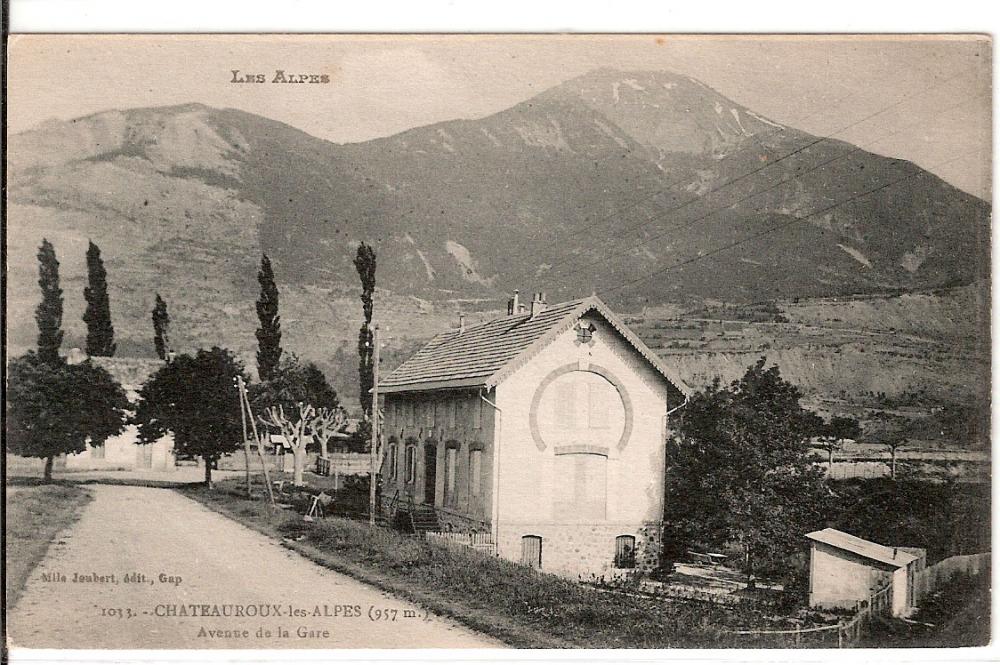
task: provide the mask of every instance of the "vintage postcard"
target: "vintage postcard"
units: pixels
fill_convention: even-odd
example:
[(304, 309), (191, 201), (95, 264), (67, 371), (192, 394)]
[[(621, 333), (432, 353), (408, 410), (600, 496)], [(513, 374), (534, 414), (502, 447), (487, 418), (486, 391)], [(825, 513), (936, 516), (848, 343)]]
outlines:
[(992, 40), (982, 35), (21, 35), (9, 38), (6, 141), (5, 644), (14, 662), (38, 649), (808, 648), (984, 646), (990, 642), (990, 265), (992, 156)]

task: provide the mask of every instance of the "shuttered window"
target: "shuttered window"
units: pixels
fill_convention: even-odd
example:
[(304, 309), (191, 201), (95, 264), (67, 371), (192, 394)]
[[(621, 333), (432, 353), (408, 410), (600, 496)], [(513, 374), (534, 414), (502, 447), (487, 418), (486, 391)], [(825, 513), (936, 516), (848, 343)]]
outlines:
[(615, 543), (615, 547), (614, 568), (627, 569), (635, 568), (636, 562), (636, 540), (634, 536), (628, 535), (621, 535), (616, 538)]
[(388, 465), (389, 477), (392, 479), (396, 479), (398, 470), (397, 466), (398, 464), (398, 450), (397, 445), (393, 444), (388, 447)]
[(445, 492), (445, 501), (450, 504), (454, 503), (455, 499), (456, 478), (457, 468), (457, 459), (458, 449), (450, 447), (446, 450), (445, 461), (445, 473), (446, 477)]
[(481, 490), (481, 478), (482, 450), (473, 450), (470, 454), (470, 491), (473, 496), (480, 496)]
[(415, 479), (416, 469), (416, 447), (412, 445), (407, 445), (405, 452), (405, 481), (408, 483), (413, 483)]
[(609, 385), (604, 382), (599, 383), (590, 383), (588, 386), (588, 426), (592, 429), (605, 429), (609, 427)]
[(556, 394), (554, 419), (557, 426), (568, 429), (572, 429), (576, 427), (575, 416), (576, 384), (569, 382), (565, 382), (557, 386)]
[(600, 521), (606, 519), (607, 487), (607, 458), (602, 455), (584, 453), (556, 454), (555, 461), (555, 480), (554, 515), (557, 520), (580, 521)]

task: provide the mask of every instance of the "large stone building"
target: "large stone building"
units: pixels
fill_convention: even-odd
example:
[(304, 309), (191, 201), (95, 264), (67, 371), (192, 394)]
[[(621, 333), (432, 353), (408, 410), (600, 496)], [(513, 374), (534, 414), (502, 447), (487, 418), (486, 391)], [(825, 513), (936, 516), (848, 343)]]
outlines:
[(690, 389), (596, 297), (547, 306), (539, 293), (526, 309), (514, 296), (508, 307), (508, 316), (440, 334), (379, 384), (385, 398), (383, 506), (395, 512), (406, 511), (429, 530), (477, 533), (476, 543), (488, 540), (500, 556), (566, 576), (612, 575), (631, 569), (649, 570), (658, 564), (663, 510), (665, 450), (669, 412), (681, 404)]

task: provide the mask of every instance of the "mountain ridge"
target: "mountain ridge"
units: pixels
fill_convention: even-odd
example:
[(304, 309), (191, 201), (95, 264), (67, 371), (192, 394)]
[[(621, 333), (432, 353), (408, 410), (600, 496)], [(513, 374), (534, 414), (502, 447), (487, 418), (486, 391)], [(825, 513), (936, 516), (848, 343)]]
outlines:
[[(882, 157), (840, 141), (821, 139), (758, 115), (682, 73), (594, 71), (483, 118), (444, 121), (360, 143), (332, 143), (289, 125), (236, 109), (218, 109), (198, 103), (104, 112), (68, 121), (52, 121), (9, 138), (9, 307), (12, 341), (29, 345), (35, 293), (34, 254), (43, 234), (53, 240), (64, 266), (67, 312), (74, 311), (83, 276), (81, 248), (89, 238), (101, 246), (109, 271), (117, 329), (142, 338), (154, 292), (166, 292), (169, 302), (191, 308), (190, 336), (200, 341), (223, 329), (226, 343), (252, 335), (256, 268), (261, 251), (270, 254), (294, 318), (314, 332), (332, 315), (340, 339), (356, 332), (357, 317), (315, 306), (320, 297), (348, 305), (358, 287), (351, 260), (358, 241), (370, 242), (378, 250), (380, 293), (398, 308), (495, 307), (511, 289), (547, 291), (555, 301), (639, 279), (635, 287), (613, 297), (611, 306), (624, 309), (707, 298), (738, 302), (913, 290), (974, 283), (988, 274), (989, 205), (930, 174), (838, 207), (797, 224), (795, 218), (921, 170), (907, 161)], [(675, 269), (669, 267), (788, 222), (786, 229)], [(71, 337), (80, 325), (67, 314)]]

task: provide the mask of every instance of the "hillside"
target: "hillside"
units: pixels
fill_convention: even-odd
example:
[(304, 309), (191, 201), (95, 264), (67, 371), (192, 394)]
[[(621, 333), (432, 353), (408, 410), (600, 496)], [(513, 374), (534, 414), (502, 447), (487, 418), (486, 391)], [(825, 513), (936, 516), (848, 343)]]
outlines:
[[(663, 274), (607, 296), (613, 308), (634, 312), (645, 306), (717, 300), (738, 303), (905, 291), (970, 284), (988, 273), (989, 205), (906, 162), (879, 156), (838, 141), (825, 141), (757, 115), (690, 78), (670, 73), (599, 70), (565, 83), (490, 117), (439, 123), (360, 144), (336, 145), (257, 115), (196, 104), (106, 112), (66, 122), (53, 121), (9, 139), (8, 294), (9, 339), (13, 353), (33, 345), (37, 293), (35, 252), (43, 236), (56, 244), (66, 298), (66, 346), (82, 345), (84, 254), (88, 238), (100, 245), (107, 264), (119, 354), (151, 354), (149, 312), (157, 291), (169, 302), (179, 349), (221, 342), (252, 358), (257, 264), (262, 250), (272, 256), (279, 281), (286, 346), (331, 368), (349, 364), (360, 317), (357, 280), (351, 261), (358, 241), (372, 242), (378, 251), (379, 314), (397, 354), (452, 323), (456, 313), (497, 309), (510, 289), (546, 290), (550, 301), (606, 289), (660, 270)], [(794, 220), (850, 198), (825, 214)], [(705, 258), (670, 271), (672, 265), (708, 253)]]

